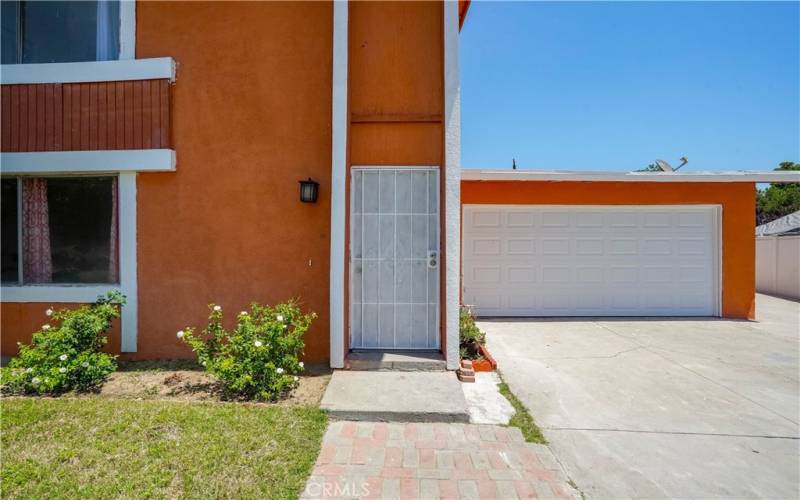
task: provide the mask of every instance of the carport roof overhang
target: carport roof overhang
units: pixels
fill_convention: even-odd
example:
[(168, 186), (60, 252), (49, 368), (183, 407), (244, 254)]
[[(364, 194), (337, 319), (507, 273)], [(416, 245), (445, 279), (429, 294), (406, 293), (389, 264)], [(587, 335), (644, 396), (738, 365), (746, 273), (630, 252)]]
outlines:
[(800, 182), (800, 171), (732, 171), (710, 172), (632, 172), (596, 171), (538, 170), (502, 170), (462, 169), (461, 174), (462, 181), (582, 181), (611, 182), (735, 182), (758, 183), (787, 183)]

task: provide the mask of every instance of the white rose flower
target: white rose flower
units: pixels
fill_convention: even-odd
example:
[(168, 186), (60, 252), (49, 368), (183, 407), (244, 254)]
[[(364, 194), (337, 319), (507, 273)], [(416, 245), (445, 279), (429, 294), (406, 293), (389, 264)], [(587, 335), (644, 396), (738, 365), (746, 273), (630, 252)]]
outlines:
[(287, 325), (285, 323), (283, 326), (283, 329), (287, 329)]
[(50, 325), (49, 324), (45, 324), (42, 326), (42, 330), (46, 331), (50, 329)]
[(24, 371), (27, 373), (32, 373), (33, 371), (33, 369), (29, 367), (30, 368), (28, 368)]
[(184, 337), (185, 333), (183, 330), (181, 330), (176, 333), (177, 338), (182, 339)]
[(59, 356), (59, 359), (62, 361), (66, 361), (68, 356), (65, 354), (63, 354)]
[(283, 316), (279, 314), (280, 315), (277, 315), (276, 319), (278, 320), (276, 321), (282, 322), (284, 321), (284, 317)]
[(284, 369), (282, 368), (277, 368), (276, 371), (278, 374), (282, 374), (284, 373)]
[(85, 361), (81, 364), (84, 368), (88, 368), (90, 364), (88, 363), (90, 362)]
[(49, 308), (45, 311), (46, 316), (50, 317), (54, 313), (53, 309)]
[(299, 381), (299, 377), (298, 376), (294, 376), (294, 381), (297, 382)]
[(304, 367), (304, 361), (303, 363), (302, 361), (298, 363), (301, 369), (305, 368)]
[(31, 381), (32, 384), (34, 385), (38, 385), (40, 383), (40, 379), (38, 377), (34, 377)]
[(216, 304), (213, 308), (213, 310), (217, 312), (221, 311), (221, 306), (217, 305)]
[(246, 316), (248, 315), (247, 311), (242, 311), (238, 314), (241, 316)]
[(68, 370), (64, 367), (60, 367), (62, 368), (59, 368), (59, 372), (62, 373), (64, 373)]
[(260, 340), (256, 340), (254, 344), (257, 348), (262, 346), (263, 345), (261, 341)]

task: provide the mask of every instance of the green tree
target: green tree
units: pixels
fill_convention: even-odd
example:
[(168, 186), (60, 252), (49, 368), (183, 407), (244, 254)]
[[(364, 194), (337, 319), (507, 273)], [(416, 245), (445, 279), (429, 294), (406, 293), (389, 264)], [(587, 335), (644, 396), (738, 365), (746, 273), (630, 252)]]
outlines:
[[(772, 184), (765, 189), (757, 190), (756, 197), (756, 221), (758, 225), (766, 223), (794, 212), (800, 210), (800, 183), (787, 183), (785, 184)], [(790, 162), (783, 162), (774, 170), (779, 171), (785, 171), (789, 170), (794, 171), (800, 170), (800, 163)]]

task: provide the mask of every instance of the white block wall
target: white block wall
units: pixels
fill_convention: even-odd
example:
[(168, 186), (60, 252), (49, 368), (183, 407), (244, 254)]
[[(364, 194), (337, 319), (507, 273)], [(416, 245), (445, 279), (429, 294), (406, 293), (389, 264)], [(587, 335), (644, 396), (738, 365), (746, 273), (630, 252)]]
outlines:
[(756, 288), (757, 292), (796, 299), (800, 299), (800, 236), (768, 236), (756, 238)]

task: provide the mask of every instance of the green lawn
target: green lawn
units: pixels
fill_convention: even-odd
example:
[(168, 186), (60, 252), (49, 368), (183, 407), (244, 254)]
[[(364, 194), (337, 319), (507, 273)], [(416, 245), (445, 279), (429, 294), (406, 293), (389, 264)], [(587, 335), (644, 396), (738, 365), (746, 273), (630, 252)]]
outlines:
[(197, 403), (103, 399), (98, 397), (52, 399), (34, 398), (3, 398), (1, 403), (2, 449), (2, 497), (50, 498), (81, 497), (104, 498), (168, 497), (239, 498), (244, 497), (295, 498), (302, 489), (315, 460), (326, 424), (325, 412), (313, 407), (294, 408), (226, 403)]

